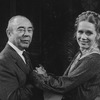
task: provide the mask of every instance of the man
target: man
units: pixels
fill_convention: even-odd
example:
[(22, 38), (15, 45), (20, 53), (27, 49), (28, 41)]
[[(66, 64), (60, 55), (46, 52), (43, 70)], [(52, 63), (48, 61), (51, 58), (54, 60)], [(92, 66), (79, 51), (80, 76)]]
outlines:
[(35, 89), (33, 85), (31, 85), (30, 76), (31, 71), (32, 73), (32, 67), (29, 62), (27, 65), (27, 61), (23, 55), (23, 52), (25, 52), (25, 49), (28, 48), (32, 40), (33, 32), (33, 26), (29, 19), (26, 18), (26, 17), (18, 15), (11, 18), (8, 23), (7, 31), (8, 41), (4, 49), (0, 54), (0, 100), (39, 100), (39, 98), (36, 99), (35, 95)]

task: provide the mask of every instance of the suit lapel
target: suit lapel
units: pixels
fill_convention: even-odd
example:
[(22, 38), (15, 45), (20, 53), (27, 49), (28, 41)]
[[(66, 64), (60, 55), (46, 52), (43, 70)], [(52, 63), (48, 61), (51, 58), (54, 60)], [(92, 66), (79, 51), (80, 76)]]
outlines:
[(21, 57), (18, 55), (18, 59), (16, 59), (16, 64), (24, 73), (28, 74), (29, 72), (29, 66), (28, 68), (27, 64), (25, 64)]
[(10, 55), (13, 60), (13, 62), (14, 60), (16, 64), (24, 73), (28, 74), (29, 72), (29, 68), (24, 62), (20, 56), (18, 54), (12, 47), (7, 44), (4, 50), (3, 51), (8, 53), (9, 57)]

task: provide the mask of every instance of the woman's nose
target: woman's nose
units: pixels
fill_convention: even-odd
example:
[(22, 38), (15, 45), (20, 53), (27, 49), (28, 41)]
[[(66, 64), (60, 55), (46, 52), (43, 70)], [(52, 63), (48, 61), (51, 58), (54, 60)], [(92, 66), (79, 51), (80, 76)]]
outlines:
[(81, 35), (81, 39), (87, 39), (87, 34), (86, 36), (85, 32)]

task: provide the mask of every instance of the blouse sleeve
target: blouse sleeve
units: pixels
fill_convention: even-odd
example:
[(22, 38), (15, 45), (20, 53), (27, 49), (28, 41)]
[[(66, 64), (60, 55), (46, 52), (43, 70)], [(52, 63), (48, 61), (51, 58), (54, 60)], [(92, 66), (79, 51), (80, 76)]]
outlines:
[(81, 84), (84, 84), (82, 83), (86, 82), (99, 72), (100, 66), (100, 57), (93, 55), (91, 55), (82, 59), (76, 64), (75, 68), (72, 72), (67, 75), (66, 73), (62, 76), (53, 76), (49, 75), (46, 77), (45, 77), (42, 75), (40, 75), (36, 73), (34, 73), (34, 77), (38, 87), (39, 87), (44, 90), (48, 90), (53, 91), (59, 93), (63, 93), (68, 91), (76, 87)]

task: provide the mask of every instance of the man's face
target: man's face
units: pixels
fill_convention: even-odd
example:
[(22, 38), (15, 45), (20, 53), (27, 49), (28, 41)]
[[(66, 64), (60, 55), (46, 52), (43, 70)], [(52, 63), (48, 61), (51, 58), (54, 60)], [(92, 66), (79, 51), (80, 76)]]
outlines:
[(17, 20), (14, 26), (13, 25), (13, 30), (11, 35), (10, 38), (12, 43), (21, 50), (22, 50), (29, 47), (30, 44), (32, 40), (33, 32), (33, 28), (31, 22), (29, 20), (22, 18), (21, 18), (17, 19)]
[(77, 41), (81, 49), (88, 49), (92, 47), (90, 46), (94, 46), (97, 45), (97, 41), (96, 43), (97, 39), (97, 32), (96, 32), (94, 24), (91, 23), (86, 21), (83, 21), (79, 23), (76, 35)]

